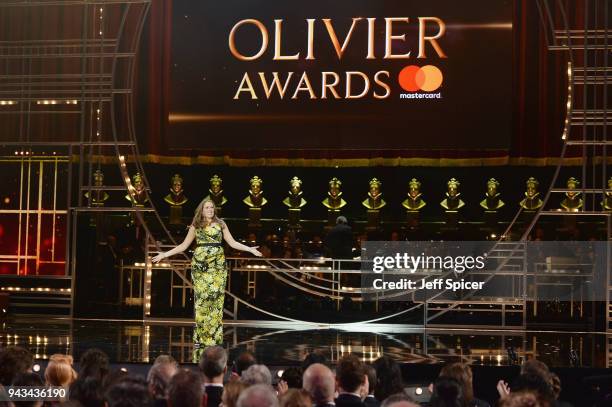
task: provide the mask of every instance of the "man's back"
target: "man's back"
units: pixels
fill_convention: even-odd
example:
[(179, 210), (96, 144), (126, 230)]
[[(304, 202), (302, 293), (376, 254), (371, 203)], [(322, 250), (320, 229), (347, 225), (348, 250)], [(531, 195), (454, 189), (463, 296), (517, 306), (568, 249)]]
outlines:
[(341, 223), (334, 226), (329, 232), (325, 240), (325, 244), (332, 258), (347, 259), (352, 258), (352, 254), (353, 236), (351, 227), (346, 224)]
[(365, 407), (365, 405), (362, 401), (359, 396), (353, 394), (343, 393), (338, 396), (335, 400), (336, 407)]
[(218, 407), (221, 402), (222, 398), (223, 390), (223, 386), (220, 386), (207, 384), (205, 386), (205, 390), (207, 397), (207, 407)]

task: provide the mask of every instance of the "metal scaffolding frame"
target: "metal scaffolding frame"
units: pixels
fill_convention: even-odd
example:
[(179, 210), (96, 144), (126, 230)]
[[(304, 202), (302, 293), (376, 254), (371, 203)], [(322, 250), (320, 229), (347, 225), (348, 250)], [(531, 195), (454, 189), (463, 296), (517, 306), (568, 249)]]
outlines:
[[(69, 161), (66, 192), (67, 207), (60, 209), (68, 212), (66, 223), (67, 248), (65, 276), (69, 286), (61, 288), (63, 292), (70, 292), (70, 317), (73, 313), (77, 246), (77, 215), (84, 212), (130, 212), (140, 219), (142, 212), (152, 211), (151, 207), (130, 205), (114, 206), (97, 206), (93, 197), (105, 191), (126, 191), (133, 194), (128, 173), (128, 166), (142, 170), (138, 158), (133, 119), (133, 95), (137, 50), (151, 0), (25, 0), (0, 2), (0, 11), (22, 16), (26, 22), (26, 16), (37, 15), (45, 16), (40, 32), (60, 24), (57, 15), (71, 15), (71, 26), (80, 28), (80, 36), (66, 38), (61, 32), (53, 39), (40, 34), (39, 38), (32, 38), (34, 30), (29, 30), (20, 37), (0, 41), (0, 58), (8, 62), (0, 72), (0, 117), (19, 122), (18, 134), (10, 135), (0, 146), (30, 157), (41, 149), (51, 148)], [(78, 127), (77, 134), (52, 135), (52, 141), (43, 139), (31, 129), (30, 123), (38, 116), (48, 119), (72, 118)], [(118, 185), (93, 186), (94, 171), (100, 169), (102, 156), (115, 157), (122, 183)], [(55, 19), (48, 16), (50, 10), (56, 11)], [(9, 61), (21, 61), (17, 68)], [(60, 67), (46, 72), (44, 67)]]
[[(610, 2), (606, 0), (583, 0), (584, 14), (582, 21), (578, 21), (568, 10), (561, 0), (538, 0), (538, 6), (542, 22), (546, 29), (548, 48), (551, 52), (565, 52), (568, 58), (567, 74), (568, 80), (567, 116), (562, 137), (563, 145), (561, 159), (544, 200), (544, 205), (536, 214), (523, 236), (525, 240), (536, 224), (541, 218), (551, 216), (562, 216), (569, 219), (587, 216), (601, 218), (605, 223), (608, 242), (612, 239), (612, 212), (604, 208), (600, 200), (612, 195), (608, 180), (612, 175), (608, 171), (608, 147), (612, 142), (608, 137), (609, 113), (608, 89), (612, 82), (612, 68), (609, 62), (612, 30), (610, 26), (611, 15)], [(577, 211), (561, 212), (550, 208), (551, 197), (567, 193), (569, 189), (559, 181), (559, 175), (568, 151), (573, 146), (581, 148), (581, 186), (578, 190), (584, 199), (584, 206)], [(612, 333), (612, 286), (611, 269), (612, 254), (608, 245), (606, 264), (606, 306), (605, 328), (608, 333)], [(606, 366), (612, 366), (612, 335), (606, 339)], [(561, 23), (555, 21), (554, 16), (560, 16)]]

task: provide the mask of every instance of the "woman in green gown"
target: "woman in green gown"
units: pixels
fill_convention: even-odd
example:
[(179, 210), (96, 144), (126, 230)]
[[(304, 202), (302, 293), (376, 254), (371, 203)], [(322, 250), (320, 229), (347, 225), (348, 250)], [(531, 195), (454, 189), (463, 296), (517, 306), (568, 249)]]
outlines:
[(204, 199), (198, 206), (186, 237), (182, 243), (169, 251), (161, 253), (151, 259), (155, 264), (163, 259), (187, 250), (195, 238), (196, 246), (191, 265), (191, 271), (194, 293), (194, 302), (196, 326), (193, 337), (196, 349), (203, 346), (220, 345), (223, 341), (223, 333), (222, 322), (223, 316), (224, 294), (226, 285), (227, 271), (224, 253), (222, 245), (222, 239), (226, 241), (229, 246), (234, 249), (249, 252), (258, 257), (263, 256), (256, 247), (249, 247), (234, 240), (225, 222), (217, 217), (215, 203), (209, 199)]

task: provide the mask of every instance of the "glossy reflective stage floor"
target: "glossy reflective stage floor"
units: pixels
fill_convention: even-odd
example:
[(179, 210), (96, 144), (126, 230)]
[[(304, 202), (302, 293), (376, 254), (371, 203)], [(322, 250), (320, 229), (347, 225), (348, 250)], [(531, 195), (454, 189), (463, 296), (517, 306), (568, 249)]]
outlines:
[[(225, 346), (229, 349), (231, 358), (246, 349), (254, 352), (260, 362), (273, 366), (298, 364), (308, 352), (317, 349), (325, 353), (332, 362), (347, 353), (356, 354), (367, 363), (384, 354), (402, 362), (430, 364), (461, 360), (475, 365), (509, 365), (508, 348), (514, 348), (519, 358), (533, 355), (553, 367), (571, 366), (570, 351), (575, 350), (581, 365), (587, 367), (607, 367), (607, 349), (609, 338), (603, 333), (540, 331), (483, 331), (452, 329), (412, 329), (396, 325), (357, 325), (342, 329), (283, 323), (246, 322), (225, 325)], [(103, 349), (114, 363), (139, 362), (152, 362), (158, 354), (171, 354), (182, 363), (191, 362), (193, 349), (192, 338), (193, 324), (164, 321), (145, 323), (141, 321), (66, 319), (9, 318), (0, 322), (0, 347), (15, 345), (27, 347), (41, 360), (54, 353), (72, 353), (76, 361), (87, 348), (96, 347)]]

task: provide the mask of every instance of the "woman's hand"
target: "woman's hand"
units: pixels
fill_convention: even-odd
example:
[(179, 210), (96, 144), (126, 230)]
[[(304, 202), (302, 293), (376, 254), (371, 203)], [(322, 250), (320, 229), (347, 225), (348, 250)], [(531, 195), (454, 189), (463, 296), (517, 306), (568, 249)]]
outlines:
[(251, 246), (249, 252), (257, 257), (261, 257), (263, 256), (261, 252), (257, 250), (259, 246), (253, 246), (252, 248)]
[(165, 258), (166, 258), (166, 254), (163, 252), (162, 252), (152, 258), (152, 262), (154, 263), (158, 263), (159, 262)]

